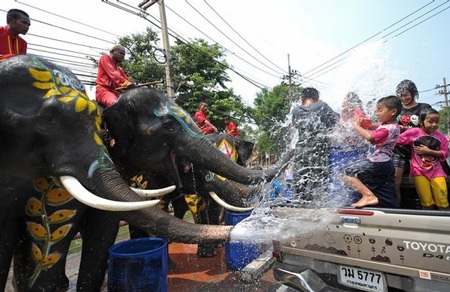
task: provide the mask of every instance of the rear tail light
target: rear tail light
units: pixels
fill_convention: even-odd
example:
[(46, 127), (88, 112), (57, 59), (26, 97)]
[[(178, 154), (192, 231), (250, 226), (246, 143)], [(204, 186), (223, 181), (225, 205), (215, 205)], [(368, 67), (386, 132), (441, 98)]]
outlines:
[(365, 216), (370, 216), (374, 215), (374, 212), (372, 211), (367, 210), (349, 209), (340, 209), (336, 212), (339, 214), (344, 215), (348, 215)]

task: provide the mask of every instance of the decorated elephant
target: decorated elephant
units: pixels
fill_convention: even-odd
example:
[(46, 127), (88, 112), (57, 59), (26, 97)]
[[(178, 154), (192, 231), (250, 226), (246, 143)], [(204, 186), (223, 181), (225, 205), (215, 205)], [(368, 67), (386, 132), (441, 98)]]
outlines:
[[(70, 71), (36, 56), (28, 55), (14, 57), (0, 63), (0, 197), (0, 226), (0, 290), (4, 289), (14, 248), (19, 252), (16, 258), (18, 271), (16, 275), (19, 290), (54, 290), (63, 284), (58, 271), (65, 264), (65, 247), (56, 247), (70, 240), (79, 228), (84, 234), (83, 239), (88, 247), (94, 247), (111, 238), (110, 225), (120, 218), (150, 233), (176, 241), (190, 243), (228, 239), (231, 227), (199, 225), (188, 223), (171, 216), (157, 208), (149, 208), (156, 204), (151, 201), (145, 201), (130, 189), (113, 164), (100, 136), (101, 115), (96, 104), (88, 99), (83, 86)], [(79, 276), (88, 281), (90, 275), (83, 275), (81, 267), (87, 264), (105, 262), (104, 257), (84, 247)], [(126, 155), (127, 147), (132, 148), (132, 143), (117, 141), (121, 154)], [(92, 215), (97, 209), (114, 210), (119, 212), (104, 212), (104, 216)], [(263, 173), (248, 173), (245, 180), (252, 181)], [(40, 219), (45, 222), (25, 221), (26, 216)], [(29, 257), (31, 253), (32, 260), (20, 262), (20, 256)], [(47, 209), (48, 204), (58, 206), (59, 210)], [(37, 196), (36, 190), (44, 193), (43, 197)], [(73, 220), (79, 220), (83, 225), (75, 225)], [(32, 237), (34, 242), (23, 240)], [(144, 149), (150, 153), (155, 149)], [(20, 253), (29, 250), (30, 254)], [(107, 255), (106, 249), (102, 255)]]
[(241, 137), (237, 136), (230, 136), (224, 133), (211, 133), (206, 136), (221, 152), (241, 166), (248, 166), (249, 162), (251, 162), (254, 149), (254, 143), (246, 140)]
[[(172, 197), (162, 198), (167, 204), (170, 200), (174, 203), (175, 215), (181, 218), (187, 209), (184, 200), (184, 194), (196, 194), (189, 197), (194, 208), (204, 211), (208, 208), (210, 212), (199, 212), (196, 221), (203, 224), (218, 224), (221, 209), (215, 202), (210, 200), (209, 193), (213, 191), (220, 195), (226, 203), (240, 207), (245, 207), (242, 201), (242, 196), (229, 180), (247, 184), (259, 181), (264, 173), (260, 171), (253, 171), (239, 166), (214, 147), (210, 139), (211, 135), (203, 135), (189, 114), (172, 101), (163, 93), (147, 88), (137, 88), (122, 94), (118, 102), (105, 110), (103, 114), (103, 118), (111, 138), (116, 142), (111, 151), (111, 155), (116, 165), (131, 177), (135, 174), (149, 171), (155, 175), (150, 179), (144, 179), (146, 184), (155, 183), (161, 185), (173, 184), (177, 186), (177, 190)], [(235, 137), (215, 136), (216, 145), (220, 146), (226, 140), (228, 148), (237, 143), (246, 144), (243, 140)], [(204, 244), (204, 248), (200, 247), (199, 254), (209, 256), (214, 254), (212, 245)], [(247, 161), (253, 147), (248, 147), (242, 151), (243, 161)], [(133, 160), (121, 153), (142, 153)], [(145, 235), (139, 232), (131, 225), (131, 234), (139, 237)], [(274, 176), (277, 170), (274, 168), (267, 172), (267, 176)], [(204, 202), (198, 205), (199, 200)]]

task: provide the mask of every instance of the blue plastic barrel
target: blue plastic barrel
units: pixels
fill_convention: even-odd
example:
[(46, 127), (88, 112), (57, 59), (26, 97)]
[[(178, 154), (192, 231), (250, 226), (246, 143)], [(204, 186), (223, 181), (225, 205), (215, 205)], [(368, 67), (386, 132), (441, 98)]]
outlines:
[(144, 291), (167, 292), (168, 257), (167, 250), (167, 242), (164, 238), (151, 237), (128, 240), (114, 245), (109, 250), (108, 277), (108, 291)]
[[(260, 255), (260, 253), (258, 245), (253, 243), (235, 242), (226, 242), (225, 246), (226, 264), (229, 270), (240, 270), (255, 259)], [(251, 211), (249, 212), (233, 212), (225, 209), (225, 225), (235, 225), (251, 215)]]
[(343, 204), (349, 203), (344, 201), (349, 198), (343, 198), (343, 190), (345, 189), (345, 185), (339, 177), (340, 174), (342, 174), (343, 170), (348, 166), (363, 158), (367, 155), (367, 147), (363, 145), (343, 145), (339, 146), (329, 146), (329, 172), (330, 176), (329, 185), (329, 199), (330, 205), (345, 203)]

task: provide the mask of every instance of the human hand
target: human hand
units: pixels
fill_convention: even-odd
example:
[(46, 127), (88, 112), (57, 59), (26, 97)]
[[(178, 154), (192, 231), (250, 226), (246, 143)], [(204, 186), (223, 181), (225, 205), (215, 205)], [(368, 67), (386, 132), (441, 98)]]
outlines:
[(356, 127), (361, 127), (362, 119), (357, 117), (356, 116), (353, 120), (353, 126)]
[(361, 120), (361, 127), (363, 127), (365, 129), (371, 129), (373, 126), (373, 124), (371, 120), (366, 118), (365, 118)]
[(416, 145), (418, 146), (414, 146), (414, 151), (418, 154), (427, 154), (431, 151), (430, 150), (427, 146), (423, 145)]

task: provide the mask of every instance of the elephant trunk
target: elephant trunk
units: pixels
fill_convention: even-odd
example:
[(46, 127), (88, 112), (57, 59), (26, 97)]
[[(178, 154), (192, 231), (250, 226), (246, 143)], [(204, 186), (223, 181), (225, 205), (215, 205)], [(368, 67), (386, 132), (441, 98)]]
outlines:
[[(229, 239), (232, 226), (197, 224), (190, 223), (179, 219), (155, 207), (155, 208), (148, 209), (131, 212), (126, 212), (120, 213), (121, 218), (128, 222), (133, 222), (133, 225), (154, 235), (168, 239), (169, 241), (173, 241), (187, 243), (195, 243), (210, 242), (220, 240), (228, 241)], [(149, 216), (153, 218), (152, 220), (148, 220)]]
[[(187, 243), (196, 243), (220, 240), (229, 240), (230, 233), (232, 226), (222, 226), (202, 225), (190, 223), (179, 219), (161, 210), (157, 207), (153, 207), (134, 211), (118, 212), (120, 218), (137, 227), (150, 233), (167, 239), (173, 241)], [(142, 201), (142, 198), (132, 191), (123, 181), (118, 173), (114, 171), (109, 172), (99, 171), (95, 171), (93, 181), (97, 182), (101, 189), (97, 193), (102, 194), (106, 197), (113, 200), (130, 202), (137, 201)]]
[(276, 165), (274, 165), (264, 170), (253, 170), (240, 166), (227, 157), (212, 144), (208, 139), (203, 136), (203, 138), (190, 137), (183, 140), (183, 143), (179, 143), (179, 145), (183, 145), (184, 149), (178, 153), (189, 153), (189, 159), (196, 164), (208, 170), (233, 181), (245, 184), (253, 184), (263, 180), (270, 180), (276, 176), (281, 172), (292, 157), (293, 153), (293, 150), (289, 150)]

